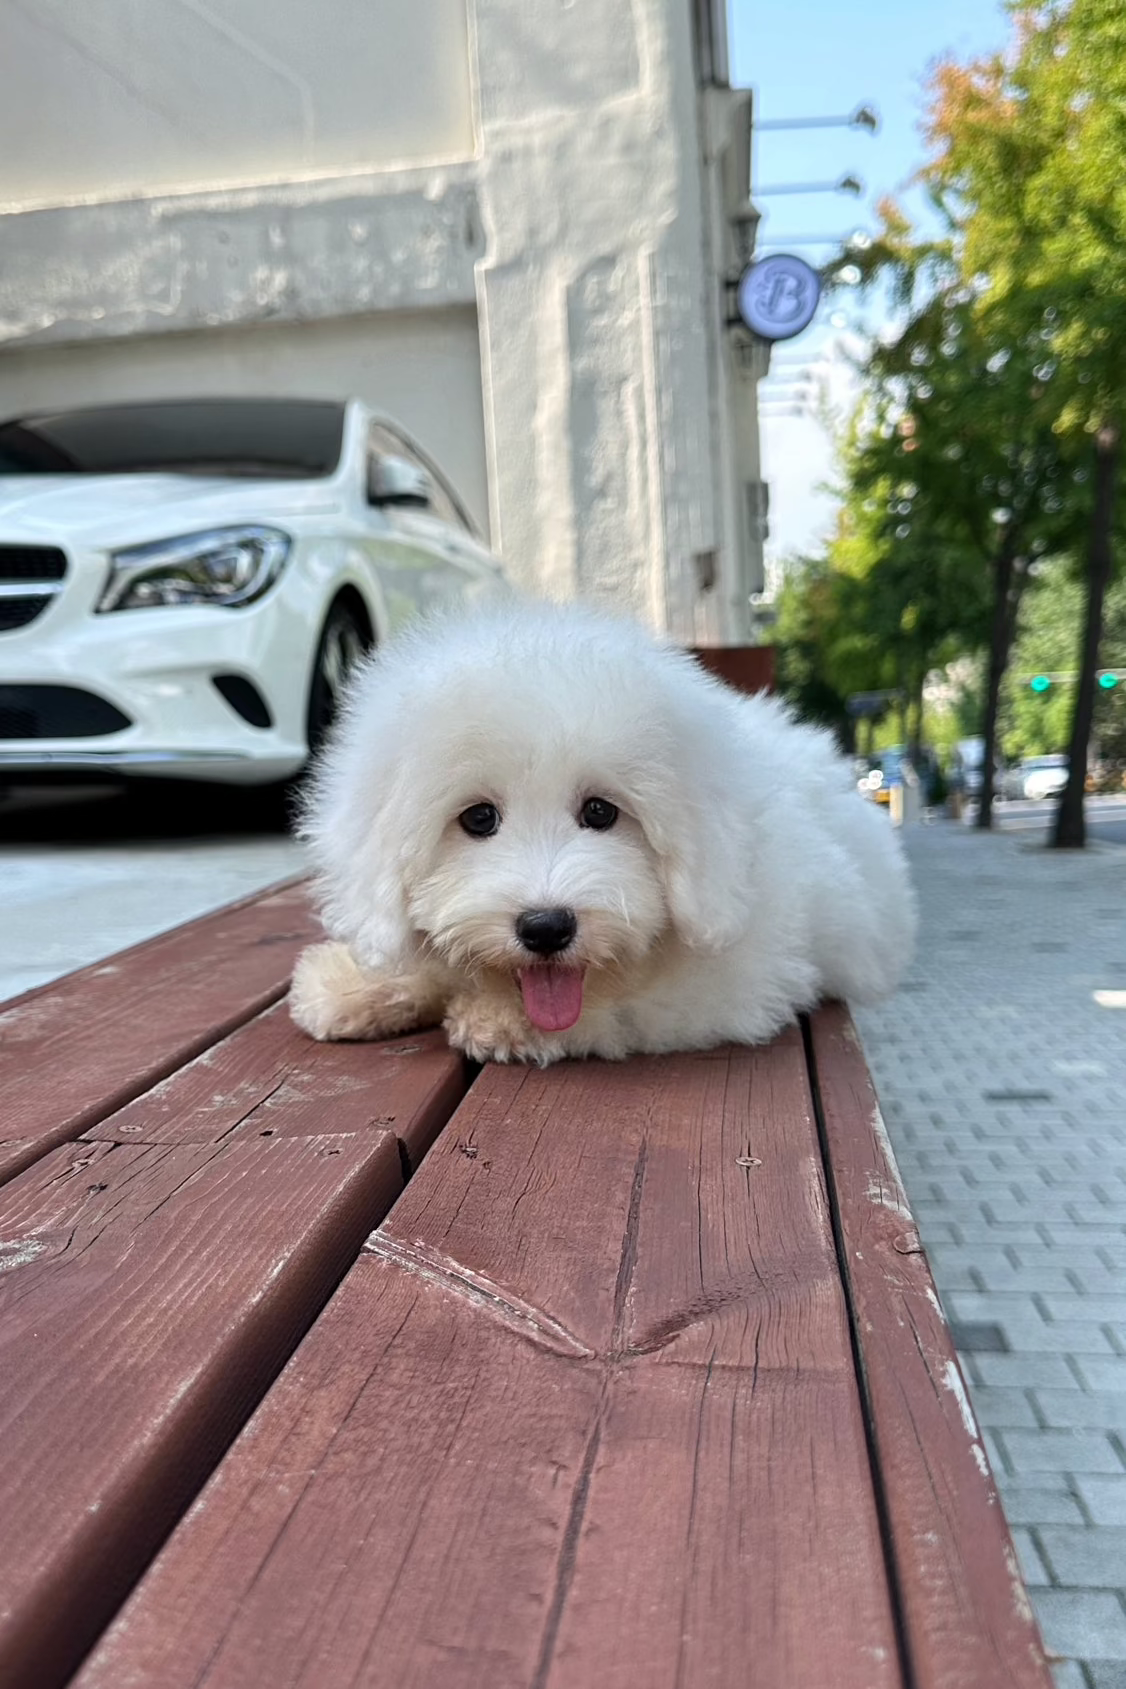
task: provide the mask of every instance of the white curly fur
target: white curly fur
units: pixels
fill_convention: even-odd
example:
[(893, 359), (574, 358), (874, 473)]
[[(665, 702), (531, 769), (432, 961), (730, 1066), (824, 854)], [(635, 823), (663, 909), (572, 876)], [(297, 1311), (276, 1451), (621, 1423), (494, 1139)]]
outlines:
[[(704, 674), (692, 659), (625, 621), (595, 610), (508, 599), (418, 625), (370, 659), (353, 683), (348, 705), (314, 776), (301, 830), (313, 853), (326, 928), (335, 941), (306, 951), (296, 970), (291, 1002), (297, 1024), (319, 1039), (379, 1037), (443, 1019), (451, 1042), (477, 1059), (552, 1061), (565, 1056), (611, 1056), (765, 1040), (824, 996), (871, 1000), (892, 990), (911, 955), (916, 913), (902, 853), (886, 816), (860, 798), (828, 735), (797, 722), (774, 698), (742, 696)], [(542, 1031), (527, 1018), (518, 977), (533, 962), (516, 937), (514, 922), (524, 910), (574, 910), (578, 933), (560, 961), (585, 973), (581, 1014), (567, 1031)], [(469, 805), (494, 803), (503, 819), (493, 837), (468, 837), (456, 819)], [(610, 831), (580, 826), (582, 804), (596, 795), (621, 811)]]

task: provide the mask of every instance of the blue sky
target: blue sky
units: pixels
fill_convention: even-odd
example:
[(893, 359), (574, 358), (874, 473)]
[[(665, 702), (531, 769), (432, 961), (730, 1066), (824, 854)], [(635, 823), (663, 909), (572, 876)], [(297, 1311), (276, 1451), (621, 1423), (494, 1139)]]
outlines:
[[(919, 214), (922, 201), (903, 190), (924, 157), (918, 125), (923, 109), (923, 83), (929, 63), (950, 52), (962, 60), (1002, 47), (1008, 36), (1008, 21), (1001, 0), (945, 0), (941, 6), (918, 0), (852, 0), (729, 0), (733, 84), (755, 89), (757, 119), (845, 114), (864, 102), (876, 106), (882, 123), (876, 138), (845, 128), (763, 133), (756, 137), (753, 165), (756, 185), (835, 180), (845, 173), (859, 175), (866, 187), (860, 200), (836, 194), (763, 195), (759, 250), (785, 245), (787, 235), (838, 234), (873, 225), (872, 208), (885, 194), (893, 193)], [(809, 416), (778, 416), (776, 405), (765, 404), (762, 424), (764, 471), (771, 484), (771, 551), (776, 557), (814, 546), (832, 525), (833, 502), (816, 488), (832, 473), (832, 451), (824, 429)], [(847, 406), (851, 389), (840, 331), (829, 323), (825, 306), (807, 334), (779, 348), (764, 396), (810, 364), (835, 408)], [(816, 262), (820, 250), (803, 244), (792, 249)]]

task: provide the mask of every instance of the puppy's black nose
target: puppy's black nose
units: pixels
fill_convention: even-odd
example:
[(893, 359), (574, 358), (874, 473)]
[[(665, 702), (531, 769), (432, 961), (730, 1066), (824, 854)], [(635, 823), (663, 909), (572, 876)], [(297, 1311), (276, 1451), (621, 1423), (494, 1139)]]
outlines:
[(565, 908), (527, 910), (515, 919), (515, 934), (526, 949), (536, 954), (549, 955), (562, 951), (571, 943), (577, 930), (577, 920), (573, 911)]

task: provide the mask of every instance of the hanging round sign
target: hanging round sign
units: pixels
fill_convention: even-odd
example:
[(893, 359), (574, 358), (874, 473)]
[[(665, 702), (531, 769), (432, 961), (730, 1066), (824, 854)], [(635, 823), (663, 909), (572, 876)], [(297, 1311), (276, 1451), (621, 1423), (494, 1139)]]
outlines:
[(764, 340), (777, 341), (790, 339), (802, 332), (813, 318), (820, 298), (821, 282), (817, 272), (803, 259), (789, 255), (774, 254), (753, 262), (743, 271), (738, 284), (737, 306), (740, 318), (747, 328)]

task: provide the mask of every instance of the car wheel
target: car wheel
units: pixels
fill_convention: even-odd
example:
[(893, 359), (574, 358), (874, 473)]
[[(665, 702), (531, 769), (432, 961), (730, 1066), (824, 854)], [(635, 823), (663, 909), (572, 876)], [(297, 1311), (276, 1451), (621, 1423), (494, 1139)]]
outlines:
[(314, 661), (307, 715), (307, 742), (311, 755), (319, 748), (337, 715), (346, 683), (352, 669), (371, 647), (372, 636), (363, 612), (346, 599), (339, 599), (332, 605), (321, 633)]

